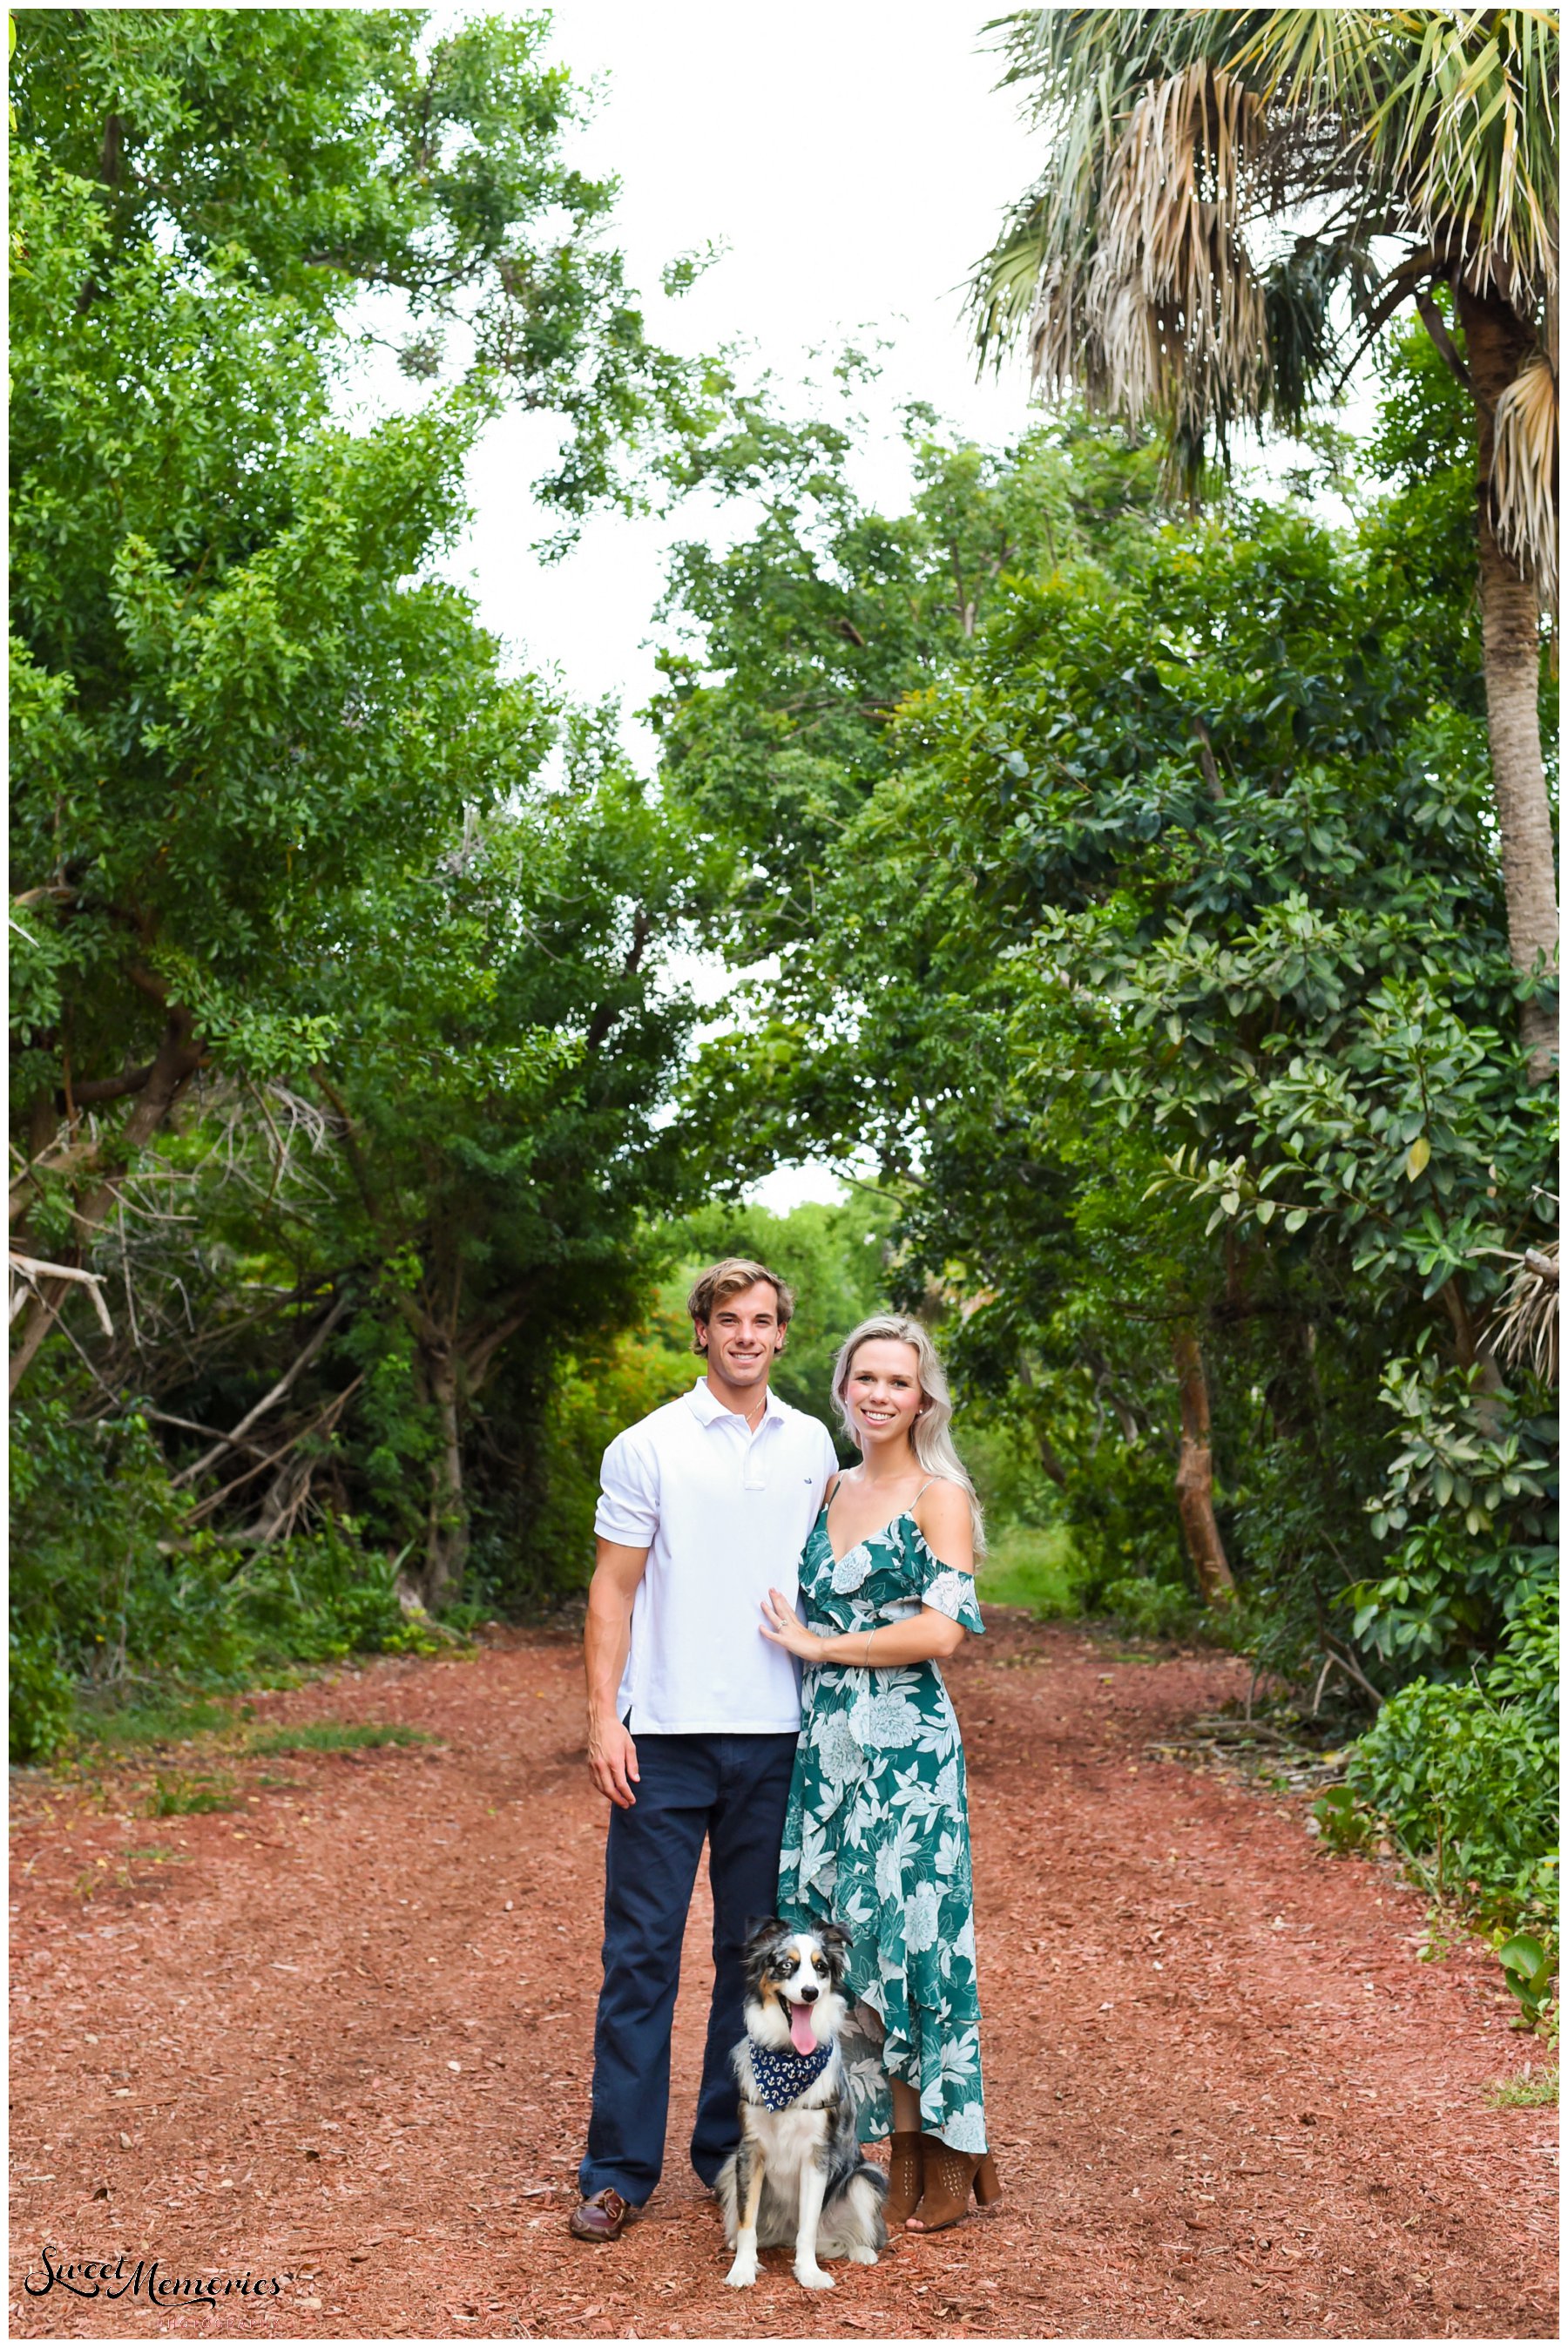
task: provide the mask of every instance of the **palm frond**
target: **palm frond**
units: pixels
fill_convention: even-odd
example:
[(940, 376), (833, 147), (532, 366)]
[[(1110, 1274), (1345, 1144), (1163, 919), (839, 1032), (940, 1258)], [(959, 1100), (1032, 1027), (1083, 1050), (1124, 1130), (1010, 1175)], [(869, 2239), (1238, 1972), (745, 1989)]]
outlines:
[(1559, 1244), (1555, 1241), (1538, 1250), (1528, 1250), (1518, 1262), (1491, 1323), (1490, 1334), (1496, 1353), (1509, 1367), (1530, 1369), (1546, 1384), (1555, 1385), (1558, 1374)]
[(1536, 353), (1502, 393), (1496, 406), (1491, 482), (1496, 535), (1504, 551), (1535, 583), (1544, 603), (1555, 610), (1558, 592), (1557, 498), (1558, 395), (1554, 373), (1546, 355)]
[(1265, 139), (1264, 108), (1237, 82), (1202, 59), (1147, 90), (1135, 106), (1107, 176), (1105, 224), (1096, 262), (1105, 350), (1116, 403), (1133, 416), (1158, 407), (1197, 437), (1211, 422), (1259, 414), (1267, 380), (1265, 294), (1240, 236)]
[(1382, 210), (1400, 233), (1430, 245), (1481, 291), (1496, 291), (1527, 316), (1556, 288), (1559, 33), (1555, 13), (1541, 9), (1277, 9), (1226, 61), (1270, 103), (1305, 119), (1335, 122), (1360, 160), (1368, 214)]
[[(1024, 337), (1043, 388), (1072, 387), (1133, 419), (1160, 413), (1173, 448), (1224, 443), (1231, 422), (1273, 412), (1290, 426), (1404, 300), (1421, 296), (1434, 273), (1502, 297), (1550, 351), (1556, 309), (1558, 26), (1542, 8), (1045, 8), (999, 20), (1009, 84), (1026, 95), (1045, 145), (1043, 172), (972, 278), (970, 304), (982, 353)], [(1532, 372), (1500, 414), (1499, 530), (1543, 585), (1555, 575), (1545, 380)], [(1295, 217), (1307, 228), (1291, 254), (1260, 271), (1248, 247), (1253, 231)], [(1393, 263), (1373, 260), (1384, 238), (1402, 247)]]
[(1266, 294), (1239, 234), (1265, 139), (1264, 109), (1249, 92), (1201, 59), (1142, 91), (1119, 127), (1101, 117), (1097, 170), (1073, 170), (1075, 189), (1095, 192), (1091, 232), (1056, 235), (1048, 244), (1027, 334), (1036, 379), (1048, 390), (1081, 385), (1091, 401), (1135, 418), (1163, 412), (1182, 438), (1198, 446), (1211, 428), (1222, 438), (1233, 419), (1258, 415), (1267, 394)]
[(1045, 194), (1039, 189), (1029, 191), (1008, 217), (991, 252), (972, 275), (970, 305), (975, 314), (976, 337), (983, 362), (989, 356), (999, 366), (1003, 355), (1025, 331), (1042, 271), (1047, 231)]
[(1354, 238), (1323, 239), (1302, 237), (1291, 252), (1273, 263), (1265, 278), (1266, 333), (1270, 371), (1269, 409), (1289, 429), (1300, 428), (1312, 400), (1325, 384), (1340, 372), (1340, 339), (1333, 312), (1336, 295), (1348, 289), (1352, 311), (1359, 317), (1375, 311), (1379, 273), (1369, 250)]
[(998, 355), (1001, 345), (1027, 330), (1036, 290), (1048, 277), (1083, 273), (1100, 240), (1100, 216), (1106, 168), (1140, 95), (1151, 78), (1165, 78), (1175, 67), (1163, 46), (1181, 12), (1154, 9), (1030, 9), (998, 24), (1009, 63), (1002, 83), (1030, 87), (1029, 112), (1045, 132), (1049, 159), (1041, 180), (1009, 212), (994, 247), (977, 266), (971, 279), (970, 308), (982, 356)]

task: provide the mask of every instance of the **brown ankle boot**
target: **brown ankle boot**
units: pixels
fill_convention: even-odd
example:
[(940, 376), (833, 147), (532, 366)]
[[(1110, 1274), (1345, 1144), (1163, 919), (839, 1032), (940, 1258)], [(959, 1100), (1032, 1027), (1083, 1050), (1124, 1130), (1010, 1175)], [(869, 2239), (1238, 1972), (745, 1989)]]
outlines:
[(889, 2186), (884, 2214), (889, 2232), (903, 2226), (920, 2203), (924, 2186), (923, 2134), (919, 2131), (895, 2131), (890, 2139)]
[(933, 2136), (924, 2139), (924, 2190), (919, 2214), (908, 2230), (920, 2232), (937, 2231), (958, 2222), (967, 2215), (971, 2194), (982, 2208), (999, 2199), (1000, 2187), (992, 2156), (959, 2153)]

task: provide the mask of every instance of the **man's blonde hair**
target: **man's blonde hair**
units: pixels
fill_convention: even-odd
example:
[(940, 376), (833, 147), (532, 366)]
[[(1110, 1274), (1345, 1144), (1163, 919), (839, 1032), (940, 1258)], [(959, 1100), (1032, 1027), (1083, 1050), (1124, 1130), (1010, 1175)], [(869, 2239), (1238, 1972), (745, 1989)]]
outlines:
[(761, 1263), (749, 1259), (725, 1258), (703, 1272), (693, 1286), (686, 1303), (693, 1325), (692, 1352), (705, 1357), (708, 1346), (696, 1334), (697, 1323), (708, 1323), (721, 1304), (759, 1282), (768, 1282), (775, 1291), (780, 1327), (786, 1327), (795, 1308), (793, 1292), (782, 1278)]

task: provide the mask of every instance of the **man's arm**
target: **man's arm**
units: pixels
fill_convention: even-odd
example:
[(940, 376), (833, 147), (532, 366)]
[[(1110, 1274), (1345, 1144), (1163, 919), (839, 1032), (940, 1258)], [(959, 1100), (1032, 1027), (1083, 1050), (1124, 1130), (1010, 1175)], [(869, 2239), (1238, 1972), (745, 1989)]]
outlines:
[(649, 1548), (627, 1546), (599, 1536), (595, 1569), (589, 1586), (584, 1641), (584, 1657), (587, 1685), (589, 1767), (597, 1790), (622, 1809), (636, 1804), (631, 1787), (640, 1780), (635, 1745), (618, 1715), (617, 1697), (629, 1651), (633, 1602), (646, 1566)]

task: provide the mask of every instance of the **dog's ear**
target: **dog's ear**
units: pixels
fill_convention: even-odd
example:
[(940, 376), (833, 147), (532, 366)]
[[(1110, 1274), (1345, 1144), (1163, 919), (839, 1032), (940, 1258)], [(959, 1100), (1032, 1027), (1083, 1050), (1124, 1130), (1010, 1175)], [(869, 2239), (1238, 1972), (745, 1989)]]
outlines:
[(748, 1920), (743, 1955), (749, 1960), (761, 1953), (774, 1941), (786, 1937), (789, 1930), (784, 1921), (776, 1916)]
[(852, 1938), (845, 1929), (834, 1922), (828, 1922), (818, 1928), (817, 1936), (832, 1959), (841, 1961), (847, 1954), (853, 1944)]

